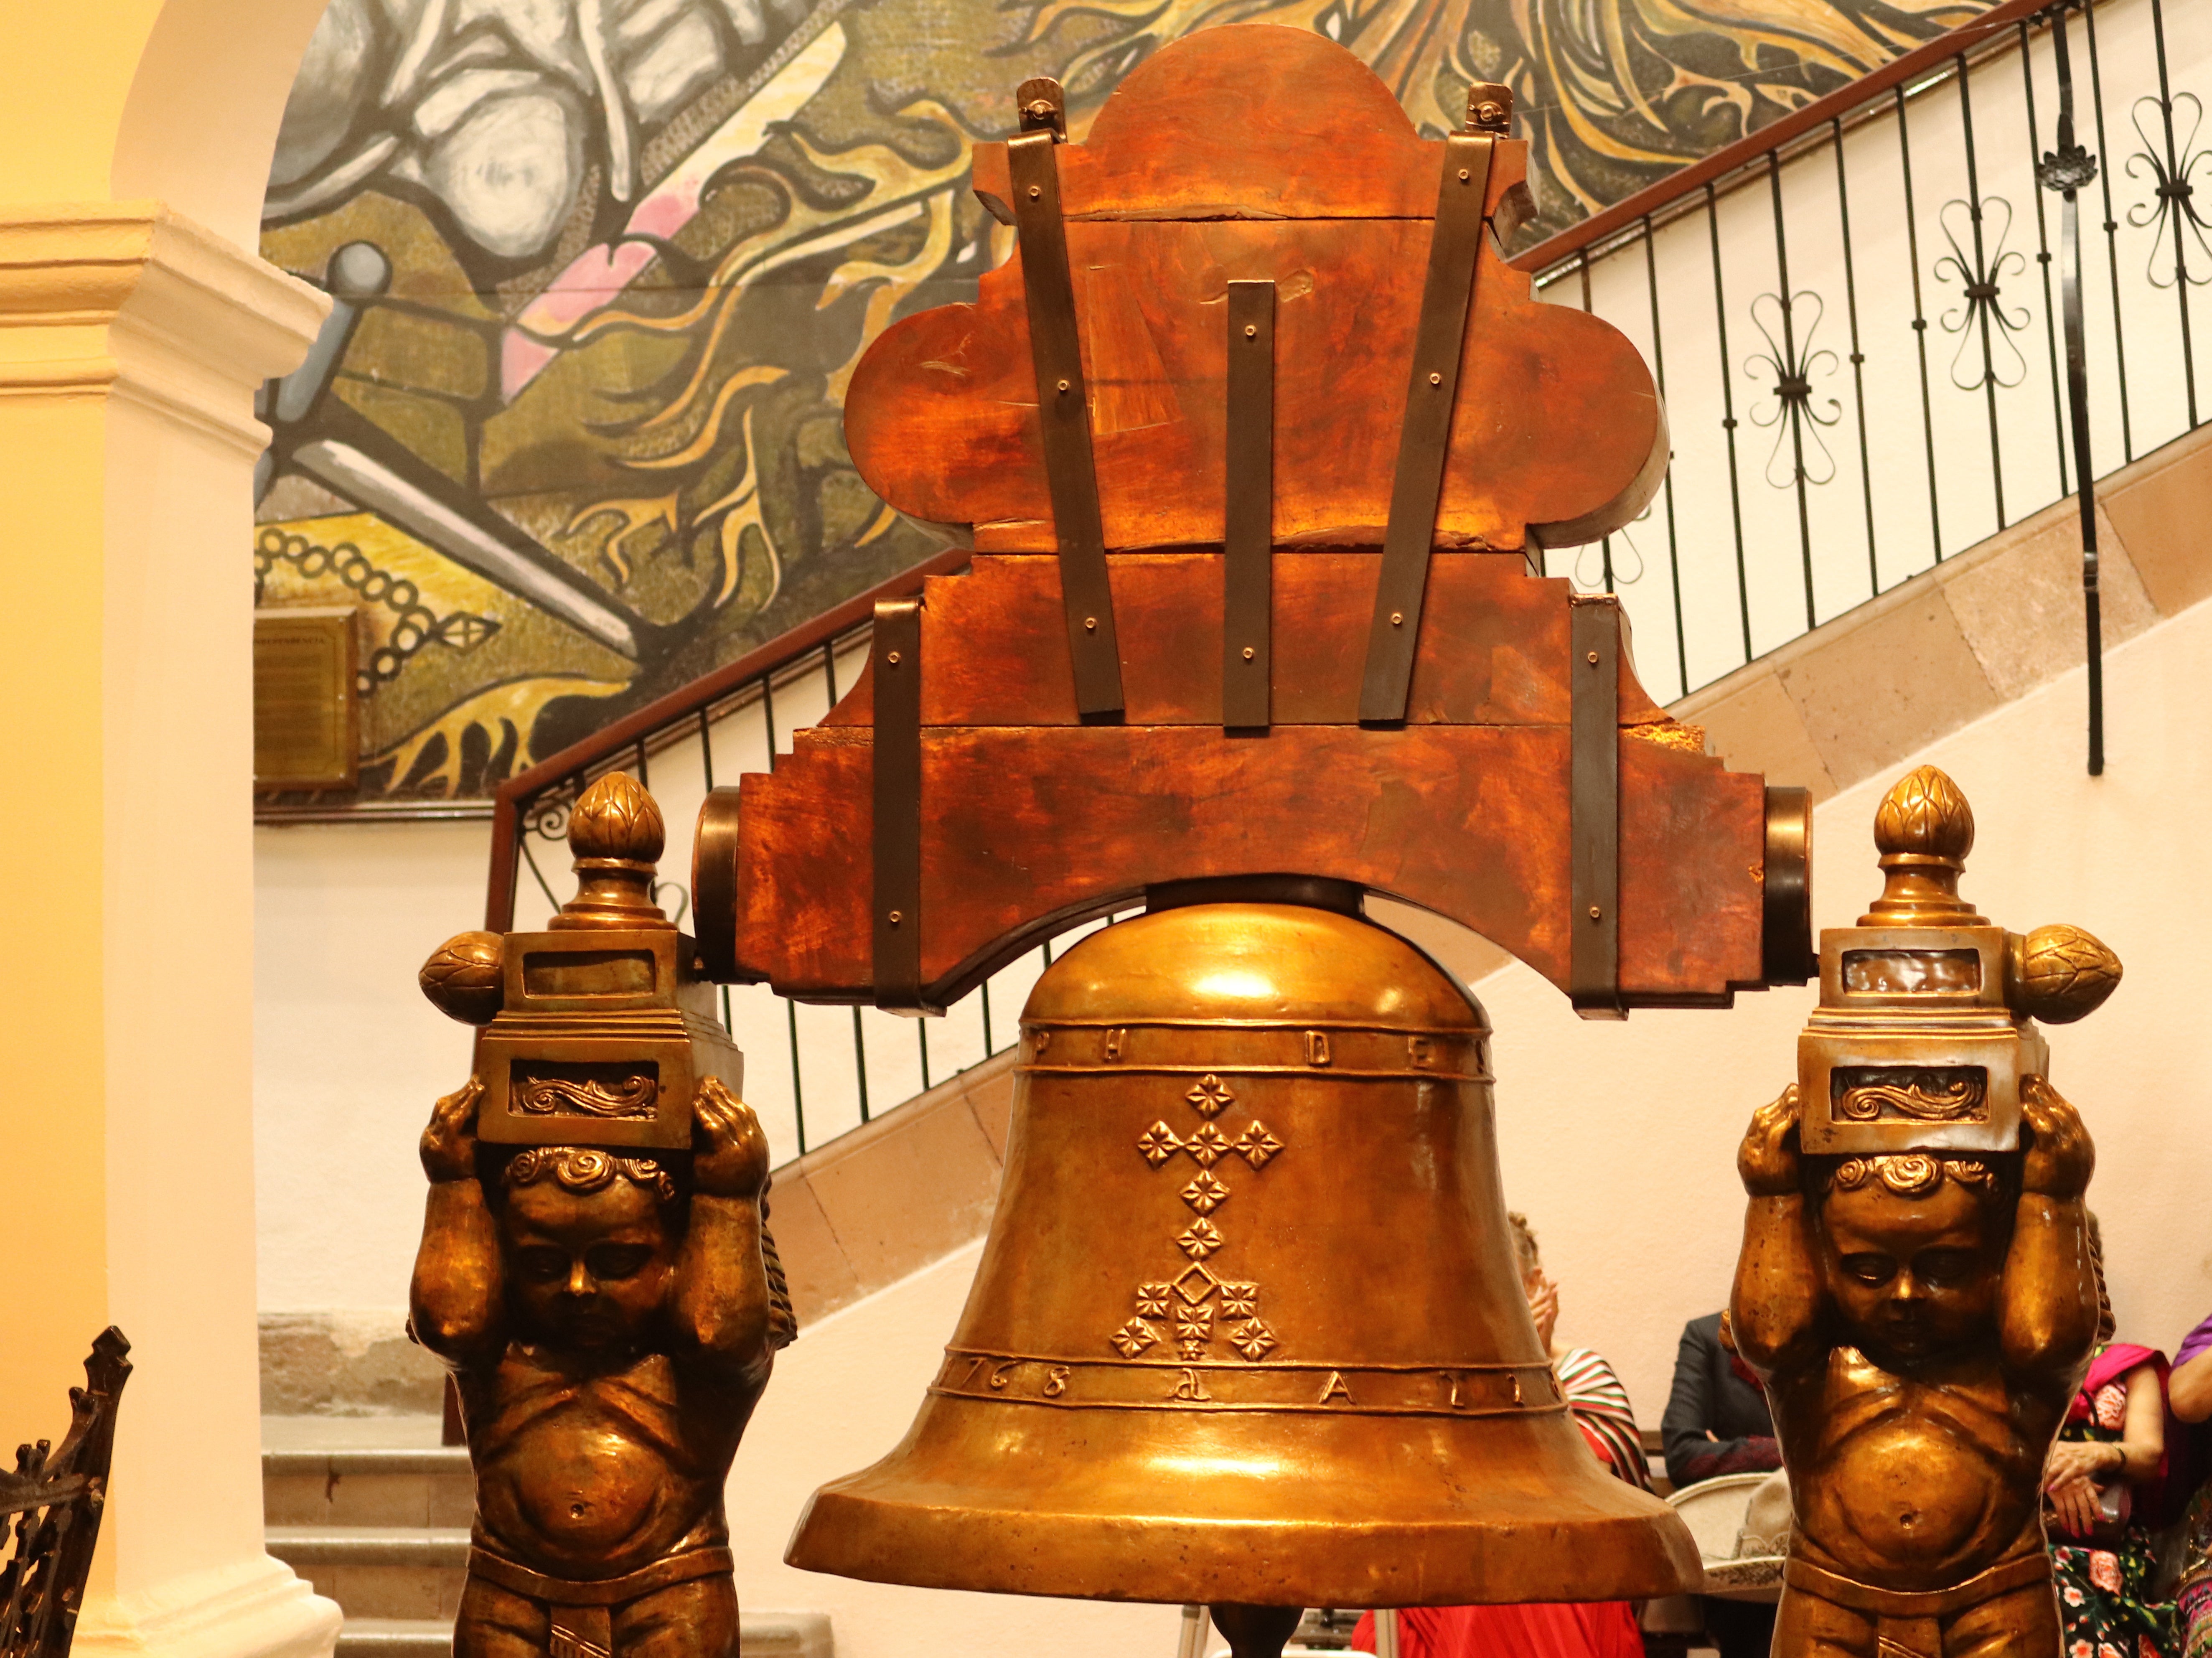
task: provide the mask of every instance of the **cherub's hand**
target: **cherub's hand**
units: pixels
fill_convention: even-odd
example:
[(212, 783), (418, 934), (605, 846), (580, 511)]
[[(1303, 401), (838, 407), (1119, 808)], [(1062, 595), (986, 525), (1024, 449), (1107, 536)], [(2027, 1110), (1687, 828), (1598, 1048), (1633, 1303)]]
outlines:
[(1795, 1195), (1800, 1191), (1800, 1142), (1801, 1104), (1798, 1087), (1792, 1084), (1776, 1100), (1756, 1110), (1738, 1153), (1738, 1172), (1748, 1194), (1755, 1198)]
[(736, 1098), (719, 1078), (703, 1078), (694, 1099), (694, 1187), (702, 1195), (759, 1199), (769, 1185), (769, 1154), (766, 1139), (752, 1108)]
[(440, 1099), (434, 1107), (432, 1117), (420, 1140), (420, 1155), (425, 1172), (434, 1184), (473, 1178), (476, 1173), (477, 1115), (484, 1087), (473, 1075), (461, 1089)]
[(2021, 1079), (2020, 1090), (2024, 1129), (2023, 1190), (2065, 1202), (2082, 1196), (2094, 1167), (2094, 1147), (2076, 1110), (2040, 1077), (2028, 1076)]

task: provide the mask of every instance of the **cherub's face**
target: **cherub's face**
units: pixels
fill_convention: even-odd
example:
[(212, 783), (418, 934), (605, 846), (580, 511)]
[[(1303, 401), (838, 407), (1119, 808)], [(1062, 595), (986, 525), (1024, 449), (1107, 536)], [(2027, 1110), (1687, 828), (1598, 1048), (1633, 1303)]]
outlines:
[(1973, 1193), (1948, 1179), (1925, 1198), (1903, 1198), (1874, 1180), (1856, 1189), (1832, 1191), (1823, 1201), (1824, 1263), (1829, 1294), (1850, 1327), (1856, 1341), (1877, 1360), (1917, 1360), (1971, 1341), (1985, 1333), (1994, 1315), (2000, 1266), (1990, 1215)]
[(558, 1345), (589, 1351), (640, 1345), (662, 1305), (674, 1261), (674, 1245), (659, 1205), (650, 1193), (624, 1178), (593, 1193), (574, 1193), (549, 1180), (511, 1189), (501, 1218), (501, 1234), (509, 1283), (527, 1324)]

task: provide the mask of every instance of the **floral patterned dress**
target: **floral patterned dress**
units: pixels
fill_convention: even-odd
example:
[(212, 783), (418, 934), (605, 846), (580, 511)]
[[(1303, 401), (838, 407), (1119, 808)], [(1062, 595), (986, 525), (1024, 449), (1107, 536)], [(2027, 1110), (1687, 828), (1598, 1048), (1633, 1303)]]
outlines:
[[(2148, 1599), (2157, 1565), (2152, 1538), (2148, 1529), (2132, 1518), (2116, 1544), (2075, 1540), (2052, 1524), (2049, 1534), (2059, 1601), (2063, 1658), (2179, 1658), (2175, 1603)], [(2061, 1441), (2118, 1443), (2124, 1439), (2127, 1399), (2124, 1376), (2106, 1382), (2077, 1403), (2058, 1433)]]

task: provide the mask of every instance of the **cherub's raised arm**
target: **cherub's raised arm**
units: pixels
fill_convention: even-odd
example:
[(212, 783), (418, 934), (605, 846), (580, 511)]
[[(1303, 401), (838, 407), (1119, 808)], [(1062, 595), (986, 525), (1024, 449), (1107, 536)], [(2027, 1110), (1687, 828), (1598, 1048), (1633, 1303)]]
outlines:
[(2075, 1109), (2039, 1077), (2027, 1077), (2021, 1084), (2024, 1149), (2021, 1196), (2002, 1277), (1999, 1316), (2002, 1348), (2007, 1364), (2016, 1371), (2070, 1379), (2094, 1347), (2099, 1315), (2098, 1297), (2083, 1197), (2094, 1163), (2094, 1146)]
[(461, 1090), (438, 1101), (421, 1142), (422, 1162), (431, 1183), (422, 1236), (410, 1288), (410, 1327), (422, 1345), (451, 1365), (465, 1368), (495, 1361), (504, 1348), (502, 1268), (496, 1228), (477, 1176), (475, 1120), (483, 1086), (473, 1078)]
[(694, 1101), (693, 1194), (688, 1230), (678, 1259), (672, 1308), (676, 1334), (695, 1359), (741, 1373), (764, 1372), (772, 1357), (771, 1297), (763, 1252), (762, 1204), (769, 1180), (769, 1148), (754, 1112), (710, 1077), (702, 1081)]
[(1776, 1100), (1756, 1111), (1739, 1151), (1738, 1169), (1749, 1197), (1743, 1242), (1731, 1297), (1729, 1323), (1736, 1350), (1748, 1365), (1763, 1376), (1771, 1373), (1814, 1333), (1822, 1294), (1820, 1273), (1808, 1219), (1799, 1148), (1800, 1100), (1794, 1084)]

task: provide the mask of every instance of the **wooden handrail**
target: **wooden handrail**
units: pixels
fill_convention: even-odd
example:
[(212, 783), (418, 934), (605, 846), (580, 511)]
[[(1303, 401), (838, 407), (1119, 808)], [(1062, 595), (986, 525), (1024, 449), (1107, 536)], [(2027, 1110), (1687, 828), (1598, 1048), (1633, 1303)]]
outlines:
[(1808, 132), (1844, 117), (1897, 86), (1924, 76), (1984, 45), (1992, 36), (2047, 9), (2053, 0), (2003, 0), (1978, 16), (1694, 162), (1524, 251), (1509, 262), (1519, 270), (1537, 273), (1698, 191), (1712, 181), (1785, 146)]
[(494, 795), (491, 858), (488, 883), (485, 928), (495, 932), (507, 932), (513, 925), (520, 835), (519, 820), (522, 805), (545, 789), (695, 715), (751, 682), (768, 677), (872, 616), (877, 601), (917, 592), (927, 577), (959, 570), (973, 557), (969, 549), (951, 547), (821, 614), (735, 660), (700, 677), (503, 781)]

